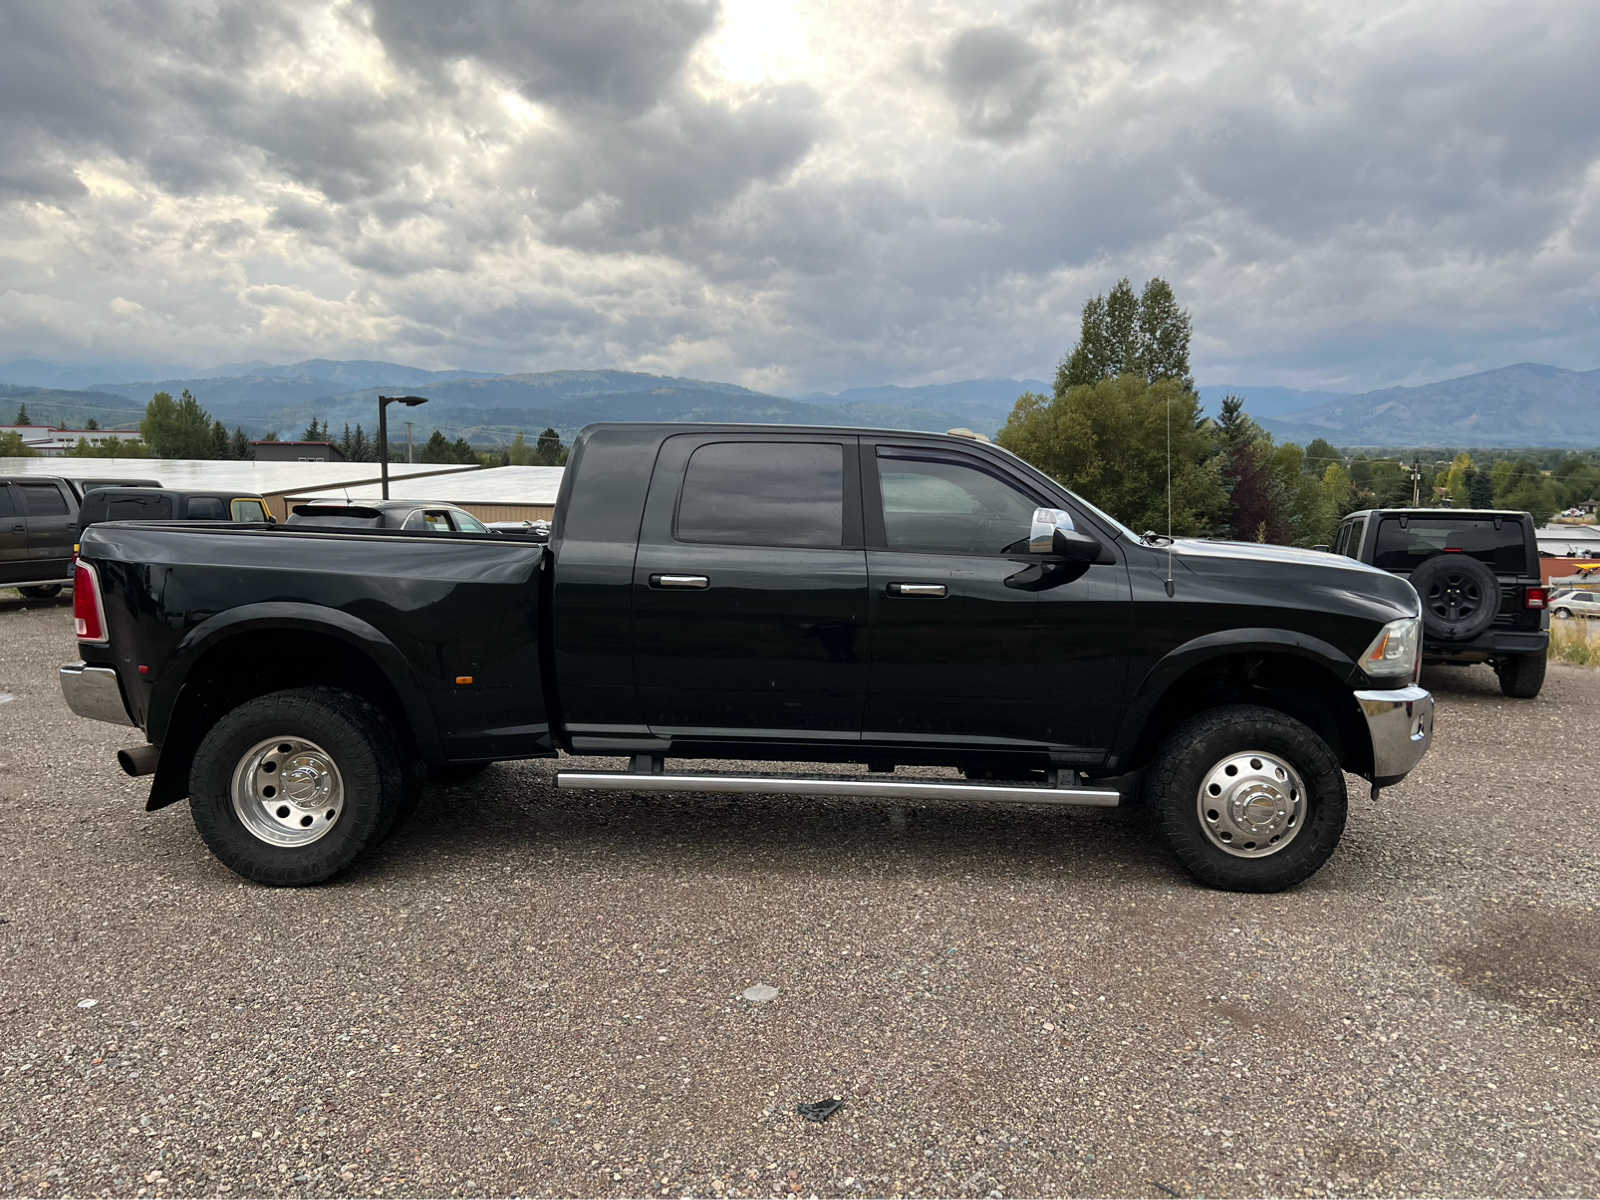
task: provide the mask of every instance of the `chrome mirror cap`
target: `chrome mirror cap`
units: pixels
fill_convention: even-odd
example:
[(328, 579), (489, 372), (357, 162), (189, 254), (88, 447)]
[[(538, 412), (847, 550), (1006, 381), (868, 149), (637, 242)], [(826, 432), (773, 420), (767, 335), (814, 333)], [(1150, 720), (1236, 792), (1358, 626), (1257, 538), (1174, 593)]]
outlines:
[(1041, 507), (1034, 510), (1031, 521), (1029, 536), (1029, 552), (1033, 554), (1052, 554), (1055, 548), (1054, 534), (1058, 529), (1064, 532), (1075, 532), (1075, 526), (1071, 514), (1065, 510)]

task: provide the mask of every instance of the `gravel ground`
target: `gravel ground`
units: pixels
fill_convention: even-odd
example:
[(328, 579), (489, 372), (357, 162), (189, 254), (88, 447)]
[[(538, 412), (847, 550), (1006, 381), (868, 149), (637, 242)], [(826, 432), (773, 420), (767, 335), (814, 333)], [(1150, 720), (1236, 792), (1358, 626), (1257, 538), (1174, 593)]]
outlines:
[[(1502, 701), (1487, 668), (1434, 673), (1441, 709), (1435, 750), (1408, 782), (1373, 803), (1353, 787), (1350, 826), (1334, 861), (1292, 894), (1252, 897), (1200, 890), (1146, 836), (1138, 812), (997, 810), (781, 798), (651, 797), (555, 793), (547, 763), (496, 767), (472, 785), (430, 791), (414, 820), (358, 871), (333, 885), (291, 892), (246, 885), (208, 857), (182, 808), (146, 816), (143, 783), (121, 776), (110, 753), (137, 732), (72, 719), (59, 696), (54, 667), (75, 656), (67, 605), (0, 602), (0, 1190), (37, 1195), (305, 1194), (949, 1195), (1600, 1194), (1600, 791), (1595, 782), (1600, 673), (1555, 665), (1539, 701)], [(826, 1124), (802, 1121), (795, 1104), (837, 1096), (846, 1103)], [(767, 1004), (740, 998), (758, 982), (778, 989)]]

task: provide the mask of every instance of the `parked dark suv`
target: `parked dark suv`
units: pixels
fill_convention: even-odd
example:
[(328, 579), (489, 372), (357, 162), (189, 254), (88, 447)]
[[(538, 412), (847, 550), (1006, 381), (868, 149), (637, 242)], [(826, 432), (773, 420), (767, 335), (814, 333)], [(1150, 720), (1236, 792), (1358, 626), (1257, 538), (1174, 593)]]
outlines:
[(1333, 551), (1408, 579), (1421, 597), (1423, 622), (1423, 662), (1453, 664), (1491, 663), (1496, 670), (1503, 694), (1518, 698), (1536, 697), (1545, 677), (1548, 648), (1548, 596), (1541, 582), (1533, 519), (1529, 513), (1502, 510), (1388, 509), (1354, 512), (1343, 519)]
[(76, 493), (65, 479), (26, 475), (0, 477), (0, 587), (17, 587), (26, 598), (47, 599), (71, 583), (73, 551), (79, 505)]
[(225, 490), (217, 491), (180, 490), (156, 487), (101, 486), (87, 492), (82, 502), (77, 526), (79, 542), (83, 531), (92, 525), (106, 521), (149, 520), (224, 521), (263, 523), (273, 521), (260, 495)]

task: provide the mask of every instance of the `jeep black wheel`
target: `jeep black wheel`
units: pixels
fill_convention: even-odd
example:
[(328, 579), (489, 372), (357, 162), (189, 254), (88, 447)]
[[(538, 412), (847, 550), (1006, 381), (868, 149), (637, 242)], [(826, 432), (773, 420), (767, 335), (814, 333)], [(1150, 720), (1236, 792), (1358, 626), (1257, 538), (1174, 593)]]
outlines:
[(1539, 694), (1546, 675), (1547, 657), (1545, 653), (1535, 653), (1511, 656), (1498, 660), (1495, 665), (1502, 693), (1510, 698), (1535, 698)]
[(393, 737), (379, 710), (359, 696), (334, 688), (314, 687), (275, 692), (244, 703), (222, 717), (200, 742), (191, 770), (191, 815), (208, 848), (226, 865), (249, 880), (272, 885), (304, 885), (322, 882), (341, 872), (392, 828), (404, 795), (405, 771)]
[(1201, 882), (1221, 889), (1245, 892), (1274, 892), (1298, 884), (1323, 866), (1337, 845), (1345, 825), (1347, 800), (1341, 765), (1326, 742), (1306, 725), (1275, 710), (1238, 704), (1202, 714), (1181, 725), (1161, 748), (1145, 785), (1161, 835), (1181, 863)]
[(1444, 642), (1467, 642), (1488, 629), (1500, 605), (1500, 592), (1498, 579), (1488, 565), (1466, 554), (1438, 554), (1424, 561), (1411, 573), (1410, 581), (1421, 599), (1424, 628), (1429, 637)]

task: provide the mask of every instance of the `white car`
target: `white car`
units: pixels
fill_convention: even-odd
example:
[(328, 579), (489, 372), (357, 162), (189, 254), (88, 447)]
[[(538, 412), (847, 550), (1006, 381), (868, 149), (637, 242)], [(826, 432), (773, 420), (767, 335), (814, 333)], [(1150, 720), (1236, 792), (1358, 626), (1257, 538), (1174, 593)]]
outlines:
[(1548, 608), (1553, 617), (1564, 618), (1577, 616), (1588, 617), (1600, 617), (1600, 591), (1580, 589), (1568, 589), (1553, 594), (1548, 600)]

